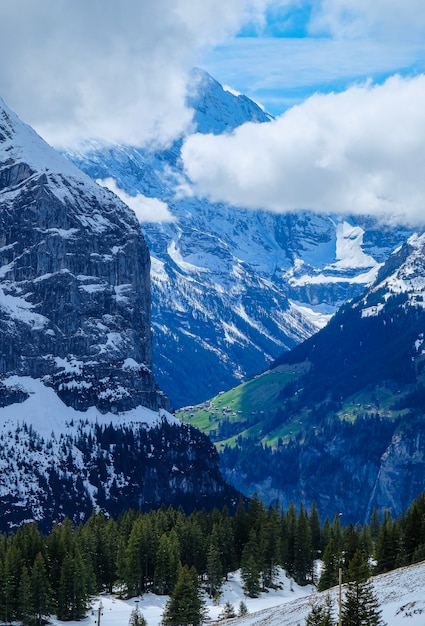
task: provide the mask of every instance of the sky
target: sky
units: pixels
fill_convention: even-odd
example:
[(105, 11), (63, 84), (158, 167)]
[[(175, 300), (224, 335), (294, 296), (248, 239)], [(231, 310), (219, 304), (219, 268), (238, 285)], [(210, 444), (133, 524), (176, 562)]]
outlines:
[(422, 0), (299, 0), (207, 0), (157, 0), (153, 2), (101, 0), (0, 0), (2, 35), (0, 39), (0, 98), (56, 148), (73, 148), (89, 138), (141, 146), (166, 144), (189, 129), (192, 115), (185, 102), (191, 67), (203, 67), (218, 81), (262, 104), (277, 119), (269, 124), (243, 126), (230, 135), (220, 137), (189, 135), (182, 150), (183, 162), (195, 194), (235, 205), (283, 212), (307, 209), (347, 214), (375, 214), (393, 222), (421, 224), (425, 221), (425, 10)]

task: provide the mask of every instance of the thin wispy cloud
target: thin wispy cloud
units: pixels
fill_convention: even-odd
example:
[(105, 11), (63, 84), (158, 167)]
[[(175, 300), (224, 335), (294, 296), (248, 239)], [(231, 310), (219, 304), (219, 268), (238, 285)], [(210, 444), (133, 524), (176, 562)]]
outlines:
[(137, 218), (140, 223), (162, 223), (173, 222), (175, 218), (170, 211), (168, 205), (164, 202), (156, 198), (148, 197), (140, 193), (132, 196), (127, 193), (117, 185), (116, 181), (111, 177), (106, 179), (97, 179), (97, 183), (113, 192), (128, 206), (133, 210)]
[(314, 4), (310, 17), (308, 28), (309, 32), (316, 35), (328, 35), (338, 38), (359, 38), (372, 37), (385, 41), (422, 39), (425, 28), (425, 17), (422, 0), (375, 0), (371, 2), (367, 0), (322, 0)]

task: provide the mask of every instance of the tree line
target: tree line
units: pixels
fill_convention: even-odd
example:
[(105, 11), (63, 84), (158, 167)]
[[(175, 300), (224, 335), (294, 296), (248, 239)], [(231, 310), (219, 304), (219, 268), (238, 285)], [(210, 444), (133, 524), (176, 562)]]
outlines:
[[(425, 559), (425, 495), (421, 494), (412, 504), (406, 513), (394, 521), (388, 513), (381, 518), (375, 510), (368, 524), (343, 526), (339, 515), (322, 523), (315, 503), (308, 510), (302, 505), (297, 509), (291, 502), (285, 511), (277, 504), (267, 507), (256, 495), (247, 503), (240, 501), (233, 515), (225, 508), (208, 512), (203, 510), (185, 514), (183, 509), (163, 508), (145, 513), (133, 511), (125, 512), (116, 519), (108, 518), (101, 512), (93, 513), (87, 522), (75, 526), (68, 518), (54, 526), (49, 533), (43, 534), (35, 523), (26, 523), (12, 534), (0, 534), (0, 621), (20, 621), (23, 625), (42, 624), (46, 616), (55, 614), (60, 620), (76, 620), (85, 617), (90, 596), (102, 592), (117, 592), (123, 597), (130, 598), (148, 592), (175, 597), (178, 589), (189, 585), (199, 599), (199, 586), (212, 597), (219, 595), (222, 584), (230, 572), (240, 569), (246, 595), (256, 597), (262, 590), (279, 585), (278, 572), (280, 567), (285, 569), (289, 578), (301, 585), (312, 583), (324, 590), (338, 583), (339, 567), (348, 578), (356, 559), (376, 563), (369, 573), (379, 573)], [(315, 562), (320, 558), (324, 565), (319, 579), (316, 573)], [(163, 623), (172, 623), (169, 605)]]

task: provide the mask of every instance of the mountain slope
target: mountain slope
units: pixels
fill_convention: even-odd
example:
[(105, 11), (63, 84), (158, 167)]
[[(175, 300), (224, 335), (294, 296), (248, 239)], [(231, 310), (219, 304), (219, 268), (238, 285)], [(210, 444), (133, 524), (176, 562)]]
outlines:
[[(203, 406), (181, 414), (182, 418), (210, 433), (222, 452), (222, 466), (228, 479), (248, 494), (258, 490), (267, 500), (278, 496), (286, 505), (291, 499), (309, 506), (314, 499), (321, 513), (331, 516), (341, 510), (349, 521), (367, 520), (374, 507), (399, 515), (425, 487), (424, 465), (425, 461), (424, 367), (423, 336), (425, 325), (424, 291), (425, 281), (425, 235), (413, 235), (382, 267), (376, 280), (363, 296), (341, 308), (324, 329), (275, 361), (270, 371)], [(253, 393), (257, 399), (253, 411), (247, 411)]]
[(182, 427), (167, 411), (169, 400), (157, 386), (152, 370), (150, 255), (134, 213), (115, 196), (102, 188), (56, 152), (22, 122), (0, 101), (0, 524), (2, 531), (33, 518), (46, 527), (66, 515), (79, 522), (99, 506), (112, 515), (130, 507), (147, 508), (169, 502), (187, 507), (231, 503), (236, 493), (224, 483), (219, 471), (217, 454), (206, 437), (191, 428)]
[[(167, 150), (154, 152), (133, 147), (89, 144), (84, 152), (70, 152), (66, 155), (94, 179), (113, 179), (118, 187), (141, 202), (151, 198), (159, 199), (166, 204), (172, 216), (172, 221), (161, 223), (143, 223), (142, 228), (152, 256), (152, 318), (154, 338), (154, 370), (158, 381), (176, 407), (192, 404), (208, 398), (267, 368), (274, 359), (320, 329), (343, 302), (360, 294), (365, 286), (374, 279), (381, 263), (410, 233), (406, 229), (387, 227), (372, 220), (319, 215), (306, 212), (282, 215), (234, 208), (186, 194), (189, 184), (179, 160), (181, 139)], [(194, 112), (194, 131), (205, 133), (229, 132), (247, 120), (266, 124), (271, 117), (246, 97), (233, 95), (203, 71), (196, 70), (188, 101)]]
[[(418, 564), (403, 568), (381, 575), (372, 578), (373, 589), (382, 610), (382, 617), (389, 626), (419, 626), (422, 622), (425, 604), (421, 590), (422, 578), (425, 572), (425, 563)], [(308, 596), (297, 598), (278, 607), (264, 610), (234, 621), (235, 624), (243, 626), (296, 626), (302, 623), (309, 614), (315, 602), (323, 602), (328, 592), (316, 593)], [(330, 592), (333, 606), (335, 619), (337, 619), (339, 588), (333, 588)]]

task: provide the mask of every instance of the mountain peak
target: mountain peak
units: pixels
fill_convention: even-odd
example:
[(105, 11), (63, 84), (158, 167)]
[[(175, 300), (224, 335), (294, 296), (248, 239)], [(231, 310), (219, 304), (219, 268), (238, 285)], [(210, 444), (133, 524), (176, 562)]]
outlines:
[(376, 280), (363, 298), (358, 302), (357, 307), (362, 309), (362, 316), (376, 315), (385, 308), (391, 296), (405, 295), (407, 304), (414, 306), (425, 306), (425, 233), (415, 233), (408, 238), (405, 244), (396, 249), (380, 270)]
[(19, 117), (0, 99), (0, 156), (3, 167), (6, 160), (23, 161), (33, 170), (39, 172), (48, 172), (83, 178), (88, 182), (85, 175), (67, 159), (54, 150), (28, 125), (21, 121)]
[(189, 92), (187, 102), (190, 107), (194, 109), (193, 121), (198, 132), (205, 134), (209, 133), (218, 134), (230, 131), (247, 122), (269, 122), (273, 117), (257, 104), (245, 96), (225, 88), (204, 70), (195, 67), (192, 71)]

